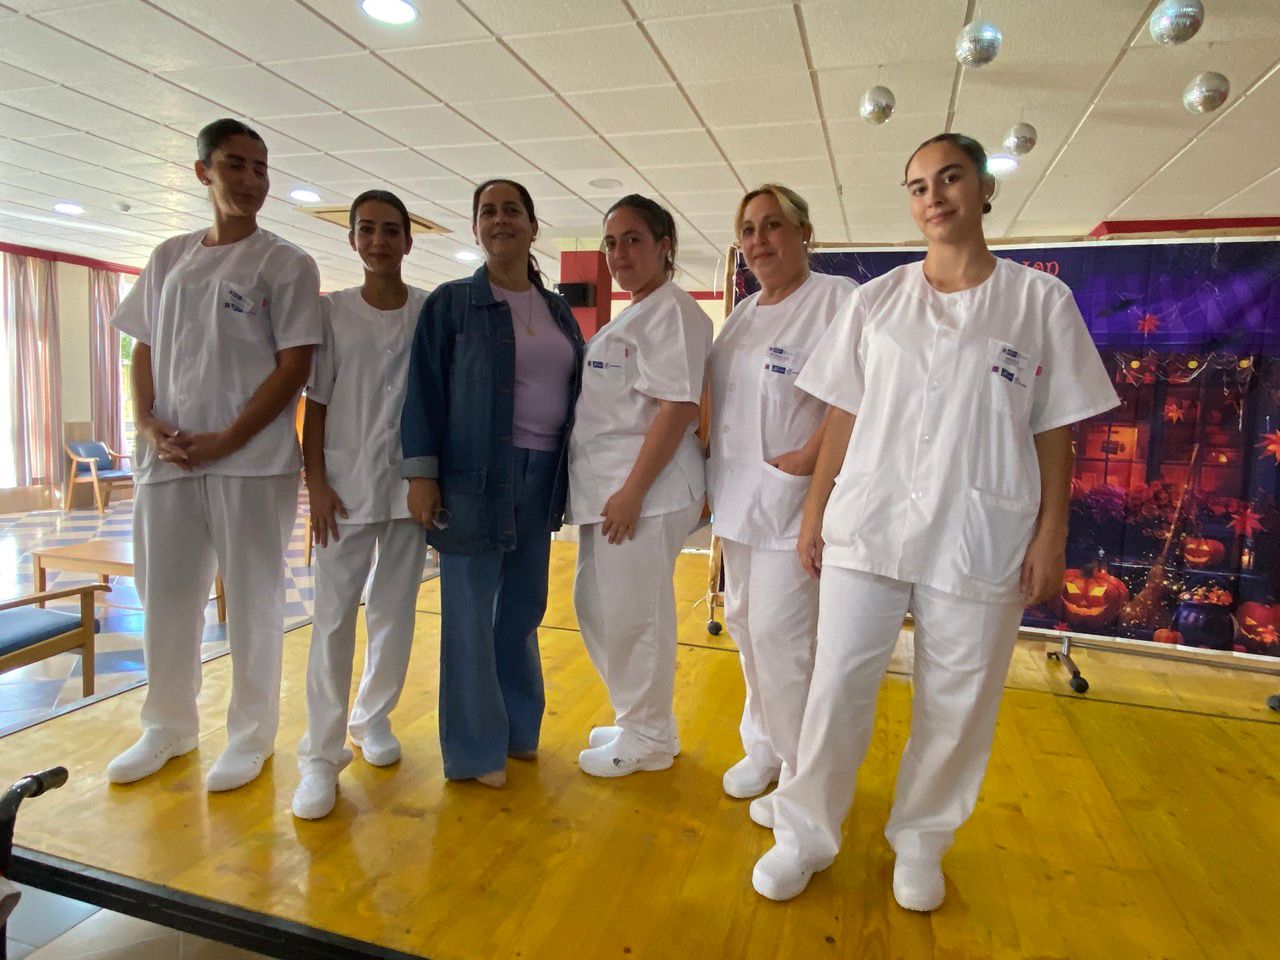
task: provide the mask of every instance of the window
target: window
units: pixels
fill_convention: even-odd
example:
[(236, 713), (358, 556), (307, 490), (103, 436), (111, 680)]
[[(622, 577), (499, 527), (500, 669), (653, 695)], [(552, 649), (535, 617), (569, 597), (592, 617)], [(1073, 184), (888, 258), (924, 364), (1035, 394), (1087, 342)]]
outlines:
[[(120, 382), (119, 396), (121, 407), (120, 414), (121, 434), (122, 452), (128, 452), (133, 445), (135, 433), (133, 413), (131, 369), (132, 357), (135, 343), (134, 339), (126, 334), (121, 333), (120, 340), (119, 370)], [(128, 274), (118, 274), (119, 300), (124, 300), (136, 282), (138, 277)]]

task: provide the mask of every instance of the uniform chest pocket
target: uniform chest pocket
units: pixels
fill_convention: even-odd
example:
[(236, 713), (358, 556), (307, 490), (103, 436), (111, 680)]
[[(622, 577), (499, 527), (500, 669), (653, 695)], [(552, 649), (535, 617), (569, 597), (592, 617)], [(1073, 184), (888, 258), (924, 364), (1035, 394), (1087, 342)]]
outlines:
[(269, 300), (262, 289), (252, 285), (220, 281), (216, 291), (216, 312), (219, 332), (243, 340), (262, 342), (269, 339), (270, 329)]
[(785, 389), (791, 387), (804, 364), (807, 354), (795, 348), (783, 345), (771, 344), (763, 350), (763, 380), (766, 389)]
[(991, 338), (988, 342), (987, 352), (983, 375), (986, 380), (985, 391), (991, 400), (991, 408), (994, 413), (1012, 418), (1019, 422), (1028, 422), (1032, 397), (1039, 368), (1037, 359), (1030, 354), (1014, 345), (1002, 340)]
[(623, 343), (606, 343), (601, 350), (590, 352), (584, 364), (584, 385), (591, 385), (598, 388), (619, 388), (627, 384), (629, 371), (634, 367), (636, 361), (633, 349)]

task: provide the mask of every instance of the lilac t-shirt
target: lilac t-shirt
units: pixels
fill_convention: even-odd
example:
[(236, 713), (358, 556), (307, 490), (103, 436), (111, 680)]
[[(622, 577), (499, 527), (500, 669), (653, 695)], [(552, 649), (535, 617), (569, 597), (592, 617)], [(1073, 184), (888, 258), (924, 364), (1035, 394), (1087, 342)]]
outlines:
[(515, 374), (513, 443), (516, 447), (541, 451), (557, 450), (568, 414), (574, 359), (572, 343), (555, 322), (543, 297), (535, 286), (524, 292), (512, 291), (490, 284), (494, 297), (507, 304), (511, 312), (515, 342)]

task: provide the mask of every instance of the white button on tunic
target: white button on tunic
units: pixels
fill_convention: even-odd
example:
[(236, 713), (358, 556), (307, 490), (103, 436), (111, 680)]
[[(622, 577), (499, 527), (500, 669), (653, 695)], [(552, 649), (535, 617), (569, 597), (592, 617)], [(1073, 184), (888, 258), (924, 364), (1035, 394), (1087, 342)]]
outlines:
[(827, 404), (795, 386), (799, 374), (830, 324), (857, 285), (849, 278), (814, 274), (779, 304), (760, 306), (758, 292), (740, 303), (733, 311), (713, 347), (710, 373), (712, 386), (708, 485), (716, 535), (770, 551), (794, 548), (810, 477), (788, 475), (767, 462), (779, 455), (803, 447), (821, 423)]
[(324, 450), (327, 477), (349, 513), (339, 523), (372, 523), (409, 517), (407, 506), (408, 481), (401, 478), (400, 414), (403, 406), (411, 344), (426, 292), (410, 286), (405, 306), (397, 310), (383, 311), (368, 305), (358, 287), (321, 297), (325, 339), (315, 355), (306, 396), (326, 406)]
[(1054, 277), (1000, 258), (991, 277), (977, 288), (942, 295), (928, 284), (919, 262), (900, 267), (860, 287), (833, 323), (798, 380), (799, 388), (858, 416), (848, 450), (825, 514), (823, 563), (925, 585), (959, 596), (989, 602), (1013, 602), (1019, 598), (1019, 573), (1040, 506), (1040, 480), (1034, 435), (1096, 415), (1120, 403), (1068, 287)]
[[(630, 305), (587, 342), (581, 392), (577, 401), (569, 451), (569, 502), (565, 520), (576, 525), (601, 522), (604, 505), (624, 484), (640, 452), (645, 437), (663, 401), (699, 403), (712, 339), (712, 321), (689, 294), (670, 281), (639, 302)], [(705, 460), (692, 422), (673, 457), (656, 479), (643, 500), (641, 517), (674, 512), (702, 499), (705, 493)]]
[[(261, 228), (237, 243), (210, 247), (202, 246), (203, 230), (170, 239), (157, 246), (140, 278), (110, 320), (113, 326), (151, 348), (155, 416), (186, 434), (224, 431), (240, 416), (252, 395), (275, 369), (278, 351), (322, 341), (317, 267), (311, 257), (296, 246)], [(240, 450), (190, 472), (159, 460), (150, 444), (138, 442), (135, 477), (141, 484), (201, 475), (268, 476), (298, 472), (301, 462), (296, 434), (294, 406), (290, 404)]]

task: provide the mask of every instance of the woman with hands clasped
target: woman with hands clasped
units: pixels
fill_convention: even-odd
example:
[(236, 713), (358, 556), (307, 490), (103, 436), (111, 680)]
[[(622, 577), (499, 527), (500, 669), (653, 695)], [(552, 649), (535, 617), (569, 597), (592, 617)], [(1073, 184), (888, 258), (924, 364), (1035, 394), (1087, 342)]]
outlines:
[(1118, 405), (1114, 390), (1069, 289), (1053, 276), (992, 256), (981, 223), (996, 188), (980, 144), (960, 134), (943, 134), (923, 143), (909, 158), (904, 177), (912, 217), (929, 244), (924, 260), (904, 265), (859, 287), (833, 322), (797, 384), (831, 406), (798, 538), (801, 561), (820, 582), (817, 652), (801, 728), (795, 775), (782, 779), (769, 807), (776, 843), (755, 865), (752, 884), (766, 898), (788, 900), (834, 860), (875, 717), (875, 699), (907, 612), (915, 619), (911, 736), (901, 761), (887, 837), (895, 856), (892, 892), (902, 908), (927, 912), (941, 905), (946, 891), (940, 862), (976, 801), (990, 753), (1002, 688), (1024, 608), (1061, 589), (1072, 457), (1070, 425)]
[(621, 777), (637, 771), (667, 769), (679, 751), (673, 712), (676, 642), (674, 567), (681, 548), (700, 518), (705, 494), (705, 460), (694, 433), (712, 335), (711, 320), (689, 294), (675, 284), (676, 227), (670, 213), (649, 198), (631, 194), (611, 206), (604, 220), (604, 249), (610, 272), (620, 287), (631, 295), (631, 304), (590, 340), (571, 444), (569, 522), (581, 524), (574, 599), (581, 632), (589, 654), (608, 689), (615, 716), (614, 724), (593, 729), (579, 758), (581, 770), (596, 777)]

